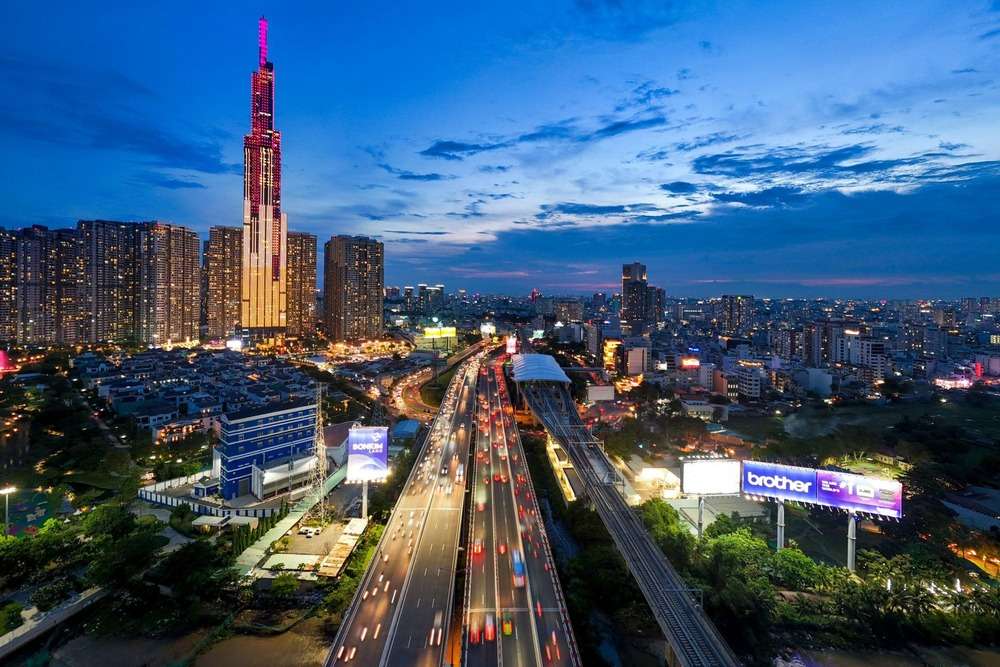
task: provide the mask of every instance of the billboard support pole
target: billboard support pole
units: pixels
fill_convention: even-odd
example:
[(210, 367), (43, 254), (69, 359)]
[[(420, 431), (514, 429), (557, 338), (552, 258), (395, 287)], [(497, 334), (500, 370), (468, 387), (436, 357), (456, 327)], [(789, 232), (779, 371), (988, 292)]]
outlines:
[(856, 529), (857, 519), (855, 513), (849, 511), (848, 534), (848, 541), (847, 564), (848, 570), (855, 573), (856, 567)]
[(778, 551), (783, 550), (785, 543), (785, 508), (783, 500), (778, 500), (777, 517), (777, 542), (776, 547)]
[(704, 496), (700, 495), (698, 497), (698, 508), (697, 531), (698, 537), (701, 538), (703, 533), (704, 521), (704, 513), (705, 501)]
[(362, 500), (361, 519), (368, 519), (368, 480), (363, 480), (362, 485)]

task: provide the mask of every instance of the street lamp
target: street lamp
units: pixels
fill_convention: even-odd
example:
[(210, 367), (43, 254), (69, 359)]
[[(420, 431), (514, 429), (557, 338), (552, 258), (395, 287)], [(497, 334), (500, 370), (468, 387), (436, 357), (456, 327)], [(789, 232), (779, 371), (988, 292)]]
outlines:
[(17, 488), (13, 486), (7, 486), (9, 487), (0, 488), (0, 495), (3, 495), (5, 499), (5, 518), (3, 535), (5, 536), (8, 534), (9, 518), (9, 498), (11, 494), (17, 491)]

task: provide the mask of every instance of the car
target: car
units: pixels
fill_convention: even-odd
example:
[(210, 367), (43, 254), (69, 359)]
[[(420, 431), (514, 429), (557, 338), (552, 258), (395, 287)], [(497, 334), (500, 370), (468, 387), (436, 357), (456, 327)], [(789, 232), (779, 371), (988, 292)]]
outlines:
[(507, 550), (507, 546), (505, 542), (501, 542), (500, 544), (499, 542), (497, 549), (498, 549), (498, 553), (502, 555), (506, 554)]
[(483, 632), (478, 620), (474, 620), (470, 621), (469, 630), (469, 643), (472, 645), (479, 644), (482, 640)]
[(443, 611), (437, 611), (434, 618), (434, 622), (429, 637), (429, 645), (434, 646), (438, 646), (441, 644), (443, 633)]
[(511, 636), (513, 629), (512, 618), (510, 612), (505, 612), (502, 616), (502, 633), (506, 636)]
[(478, 555), (482, 553), (483, 549), (483, 542), (481, 538), (476, 538), (473, 544), (473, 553)]
[(494, 474), (494, 482), (499, 483), (503, 480), (502, 479), (501, 473), (498, 472)]
[(500, 481), (505, 484), (509, 482), (509, 478), (505, 473), (501, 473), (501, 477)]
[(486, 641), (494, 641), (496, 636), (495, 629), (495, 622), (494, 617), (492, 613), (487, 613), (485, 621), (485, 637)]

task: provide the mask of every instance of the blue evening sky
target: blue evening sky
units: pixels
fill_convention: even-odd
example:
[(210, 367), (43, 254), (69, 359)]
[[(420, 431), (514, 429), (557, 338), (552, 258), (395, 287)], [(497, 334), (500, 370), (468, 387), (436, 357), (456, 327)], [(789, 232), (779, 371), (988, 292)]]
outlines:
[(615, 288), (621, 262), (644, 261), (652, 281), (672, 295), (707, 295), (736, 291), (775, 296), (1000, 296), (1000, 138), (996, 125), (1000, 106), (1000, 2), (652, 2), (617, 0), (506, 2), (373, 2), (261, 3), (13, 3), (6, 8), (0, 111), (2, 226), (71, 225), (77, 218), (162, 219), (197, 228), (241, 224), (242, 135), (248, 130), (249, 75), (256, 65), (256, 18), (268, 15), (277, 84), (277, 124), (283, 133), (283, 204), (293, 231), (376, 235), (386, 242), (386, 284), (436, 283), (490, 292), (576, 293)]

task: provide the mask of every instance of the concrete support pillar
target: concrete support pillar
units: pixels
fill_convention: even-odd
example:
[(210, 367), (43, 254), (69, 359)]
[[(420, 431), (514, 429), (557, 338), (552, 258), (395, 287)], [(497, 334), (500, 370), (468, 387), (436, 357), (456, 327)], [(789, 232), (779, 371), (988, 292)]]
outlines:
[(785, 545), (785, 508), (783, 500), (778, 500), (777, 517), (777, 544), (776, 546), (779, 551), (783, 549)]
[(362, 483), (362, 500), (361, 519), (368, 519), (368, 481), (364, 480)]
[(704, 516), (705, 500), (703, 496), (698, 496), (698, 508), (697, 529), (697, 533), (699, 538), (702, 536), (704, 527)]
[(849, 513), (848, 532), (848, 541), (847, 564), (849, 571), (854, 572), (856, 569), (856, 532), (857, 518), (854, 512)]

